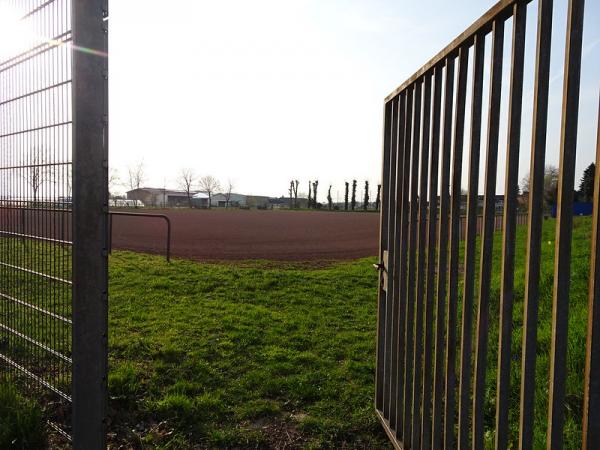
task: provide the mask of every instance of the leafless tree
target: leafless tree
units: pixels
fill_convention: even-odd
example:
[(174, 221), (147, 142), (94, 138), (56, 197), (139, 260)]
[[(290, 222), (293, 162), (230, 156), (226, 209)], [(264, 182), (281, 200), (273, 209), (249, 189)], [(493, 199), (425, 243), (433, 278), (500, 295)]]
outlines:
[(228, 180), (227, 188), (225, 193), (226, 207), (227, 209), (230, 205), (230, 202), (233, 189), (234, 189), (234, 185), (232, 181), (230, 180)]
[(216, 192), (216, 191), (220, 189), (220, 184), (218, 180), (212, 176), (208, 175), (200, 178), (199, 183), (200, 190), (204, 192), (208, 195), (208, 208), (212, 207), (211, 206), (212, 194)]
[(193, 193), (193, 187), (196, 180), (196, 176), (192, 168), (182, 168), (179, 174), (178, 183), (180, 189), (184, 190), (188, 199), (189, 208), (193, 207), (192, 199)]
[[(115, 196), (115, 192), (116, 187), (120, 185), (121, 182), (118, 170), (115, 168), (109, 168), (108, 179), (109, 197), (112, 198)], [(68, 182), (70, 184), (70, 174)], [(69, 197), (70, 195), (70, 186), (69, 187)]]
[(289, 194), (289, 208), (292, 209), (293, 207), (293, 194), (294, 182), (292, 181), (290, 181)]
[(298, 194), (299, 180), (294, 180), (294, 184), (293, 188), (294, 194), (294, 208), (298, 208)]
[(131, 190), (138, 189), (142, 186), (146, 179), (144, 164), (141, 161), (136, 164), (128, 168), (128, 185)]
[(72, 168), (69, 164), (69, 166), (64, 167), (64, 187), (66, 191), (66, 196), (69, 200), (70, 199), (72, 198), (73, 184)]
[(32, 155), (27, 163), (24, 171), (22, 172), (22, 176), (31, 190), (33, 202), (37, 204), (40, 192), (45, 183), (52, 181), (52, 176), (54, 173), (53, 166), (50, 165), (39, 149), (32, 149)]
[[(130, 190), (139, 189), (145, 181), (146, 178), (144, 166), (142, 160), (135, 165), (128, 168), (128, 183)], [(137, 201), (135, 203), (135, 208), (138, 208)]]

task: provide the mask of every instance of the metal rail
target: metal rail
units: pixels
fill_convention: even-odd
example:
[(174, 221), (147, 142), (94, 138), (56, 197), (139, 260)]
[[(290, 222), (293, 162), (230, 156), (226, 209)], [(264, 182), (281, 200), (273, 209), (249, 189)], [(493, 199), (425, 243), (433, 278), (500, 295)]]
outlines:
[(109, 253), (113, 252), (112, 251), (112, 242), (113, 220), (113, 215), (122, 216), (138, 217), (159, 218), (165, 220), (167, 227), (166, 252), (166, 258), (167, 262), (170, 262), (171, 246), (171, 222), (169, 217), (163, 214), (142, 213), (122, 212), (118, 212), (110, 211), (109, 214)]

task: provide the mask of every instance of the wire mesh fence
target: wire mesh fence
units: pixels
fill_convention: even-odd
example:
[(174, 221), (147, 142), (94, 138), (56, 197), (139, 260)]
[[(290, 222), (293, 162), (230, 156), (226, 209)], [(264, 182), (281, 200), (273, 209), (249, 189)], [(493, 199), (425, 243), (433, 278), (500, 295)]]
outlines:
[(0, 197), (0, 298), (0, 358), (3, 362), (3, 371), (9, 371), (11, 380), (22, 386), (29, 394), (41, 395), (52, 422), (68, 433), (71, 397), (72, 335), (72, 237), (71, 233), (72, 145), (72, 109), (71, 100), (72, 62), (69, 43), (71, 39), (71, 13), (69, 0), (57, 0), (52, 2), (32, 1), (3, 1), (0, 6), (3, 18), (2, 43), (0, 47), (0, 170), (2, 174)]
[[(77, 45), (74, 44), (73, 17), (90, 17), (102, 24), (102, 3), (85, 1), (73, 3), (69, 0), (0, 0), (0, 315), (0, 372), (3, 382), (40, 401), (49, 424), (68, 441), (73, 433), (74, 367), (76, 355), (74, 348), (74, 314), (84, 297), (76, 294), (74, 254), (77, 245), (86, 245), (85, 239), (77, 243), (74, 224), (77, 207), (74, 161), (100, 149), (102, 160), (106, 160), (104, 139), (92, 146), (77, 148), (75, 110), (83, 111), (79, 120), (86, 119), (86, 113), (74, 99), (74, 78), (92, 87), (94, 80), (81, 70), (74, 77)], [(86, 205), (79, 202), (80, 215), (95, 211), (97, 219), (102, 217), (104, 205), (92, 202)], [(92, 177), (90, 187), (103, 189), (105, 168), (102, 164), (95, 168), (96, 181)], [(104, 73), (100, 73), (97, 93), (100, 110), (104, 111)], [(88, 239), (97, 241), (105, 247), (106, 240), (92, 234)], [(105, 128), (100, 115), (95, 118), (101, 129)], [(102, 259), (103, 255), (90, 255), (91, 260)], [(90, 291), (88, 302), (97, 294)], [(99, 271), (97, 278), (106, 280)]]

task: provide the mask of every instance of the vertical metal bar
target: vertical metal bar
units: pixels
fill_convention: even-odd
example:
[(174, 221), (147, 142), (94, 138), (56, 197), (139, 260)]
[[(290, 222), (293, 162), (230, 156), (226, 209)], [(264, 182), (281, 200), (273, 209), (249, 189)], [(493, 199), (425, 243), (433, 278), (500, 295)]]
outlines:
[(513, 318), (516, 224), (518, 186), (519, 156), (520, 151), (524, 56), (526, 29), (526, 19), (527, 3), (516, 3), (513, 8), (513, 23), (511, 77), (508, 112), (508, 138), (506, 158), (504, 213), (502, 249), (501, 288), (500, 303), (499, 336), (496, 414), (496, 449), (507, 449), (509, 436), (509, 408), (511, 353)]
[[(106, 448), (107, 376), (107, 215), (108, 209), (107, 164), (108, 152), (105, 131), (105, 106), (97, 94), (105, 90), (106, 60), (97, 54), (73, 50), (73, 183), (73, 337), (73, 436), (75, 449), (89, 450)], [(103, 17), (106, 6), (103, 0), (79, 0), (73, 2), (71, 15), (73, 22), (73, 48), (93, 49), (102, 54), (107, 49), (107, 37), (104, 31)]]
[(553, 0), (539, 0), (534, 96), (534, 104), (531, 147), (528, 227), (525, 286), (522, 353), (520, 421), (519, 446), (520, 450), (531, 450), (533, 443), (534, 414), (535, 374), (537, 344), (538, 309), (543, 216), (544, 184), (549, 82)]
[(167, 245), (166, 249), (167, 253), (166, 257), (168, 263), (171, 261), (171, 222), (169, 217), (168, 216), (164, 216), (166, 220), (167, 226)]
[[(594, 181), (594, 203), (592, 237), (588, 302), (588, 322), (585, 377), (584, 386), (583, 430), (582, 449), (589, 450), (600, 448), (600, 396), (600, 257), (600, 177), (597, 171)], [(600, 166), (600, 101), (599, 103), (598, 126), (597, 131), (596, 172)]]
[(417, 221), (417, 206), (418, 172), (420, 149), (421, 108), (422, 92), (422, 80), (416, 80), (414, 87), (414, 106), (411, 166), (410, 171), (410, 197), (409, 210), (410, 214), (408, 240), (409, 245), (408, 278), (407, 290), (405, 298), (406, 303), (405, 350), (404, 385), (404, 414), (403, 445), (411, 448), (412, 428), (412, 404), (413, 392), (412, 375), (414, 370), (413, 363), (414, 315), (416, 267)]
[(394, 263), (390, 278), (393, 282), (391, 290), (393, 304), (392, 319), (392, 344), (391, 348), (392, 356), (392, 388), (390, 394), (390, 409), (389, 424), (396, 424), (397, 408), (396, 406), (398, 387), (400, 380), (398, 369), (401, 365), (399, 354), (399, 347), (401, 343), (399, 331), (400, 322), (399, 307), (400, 306), (398, 284), (399, 274), (400, 270), (399, 257), (401, 250), (400, 240), (401, 230), (401, 201), (404, 170), (404, 160), (405, 144), (404, 140), (405, 108), (405, 93), (401, 93), (397, 108), (398, 112), (397, 128), (396, 173), (394, 200), (396, 204), (394, 220), (389, 222), (394, 227), (393, 252), (391, 258)]
[(468, 449), (470, 440), (469, 431), (469, 420), (471, 408), (470, 396), (471, 392), (471, 375), (473, 306), (475, 271), (475, 248), (477, 232), (478, 188), (480, 157), (483, 83), (485, 48), (485, 35), (475, 35), (474, 47), (473, 80), (471, 115), (471, 131), (470, 138), (467, 213), (466, 222), (466, 234), (464, 268), (464, 279), (462, 313), (461, 353), (460, 367), (458, 449)]
[(109, 212), (108, 234), (108, 251), (110, 255), (112, 252), (112, 244), (113, 224), (113, 214)]
[(487, 144), (484, 189), (484, 210), (480, 265), (479, 298), (476, 341), (476, 348), (473, 402), (473, 449), (479, 449), (484, 448), (484, 419), (485, 387), (487, 363), (487, 353), (489, 326), (489, 299), (491, 283), (493, 244), (493, 239), (496, 219), (495, 204), (496, 179), (499, 132), (502, 79), (504, 24), (504, 20), (495, 20), (493, 24), (492, 37), (492, 49)]
[(579, 99), (582, 43), (584, 8), (584, 0), (569, 0), (565, 54), (562, 117), (561, 130), (559, 180), (557, 205), (556, 244), (552, 317), (552, 344), (551, 349), (547, 446), (548, 450), (562, 448), (563, 441), (564, 409), (566, 373), (566, 361), (568, 330), (569, 300), (571, 245), (573, 214), (573, 195), (577, 141), (578, 109)]
[(406, 92), (406, 107), (405, 114), (403, 164), (401, 206), (400, 260), (398, 281), (399, 281), (398, 293), (399, 297), (398, 356), (398, 382), (396, 406), (397, 411), (395, 428), (397, 437), (404, 439), (403, 429), (404, 431), (405, 411), (404, 405), (405, 363), (406, 344), (405, 339), (406, 317), (407, 267), (408, 261), (408, 224), (410, 167), (411, 144), (412, 140), (413, 108), (413, 87), (409, 87)]
[(387, 318), (386, 323), (386, 335), (388, 335), (386, 342), (386, 375), (387, 379), (386, 386), (385, 417), (389, 420), (392, 415), (393, 400), (392, 395), (395, 389), (396, 383), (393, 369), (396, 362), (396, 358), (393, 350), (394, 344), (394, 321), (395, 323), (394, 310), (396, 309), (394, 292), (395, 280), (393, 276), (396, 264), (394, 251), (396, 246), (395, 225), (397, 204), (396, 197), (398, 174), (398, 129), (399, 125), (398, 114), (398, 98), (396, 98), (393, 105), (391, 148), (391, 158), (389, 194), (390, 196), (388, 226), (388, 259), (387, 257), (388, 273), (387, 287), (388, 293), (388, 301), (386, 313)]
[(421, 411), (423, 348), (423, 309), (425, 285), (426, 239), (427, 188), (428, 184), (430, 123), (431, 107), (431, 84), (432, 72), (424, 75), (423, 115), (422, 126), (421, 164), (419, 182), (420, 183), (419, 194), (417, 201), (418, 208), (418, 252), (415, 307), (415, 322), (413, 364), (413, 387), (412, 436), (411, 441), (414, 448), (421, 448)]
[(441, 96), (443, 67), (437, 65), (434, 70), (434, 87), (431, 144), (429, 187), (428, 216), (427, 261), (426, 301), (425, 314), (424, 345), (423, 380), (422, 411), (422, 428), (421, 445), (423, 450), (431, 449), (432, 400), (432, 378), (433, 370), (432, 366), (433, 324), (434, 299), (435, 291), (435, 260), (437, 243), (436, 239), (438, 198), (439, 147), (440, 143), (440, 122)]
[(454, 96), (454, 58), (447, 58), (446, 63), (446, 68), (444, 96), (444, 119), (442, 143), (442, 155), (440, 201), (440, 215), (438, 233), (439, 248), (438, 253), (437, 278), (436, 321), (436, 333), (435, 344), (433, 414), (432, 448), (438, 449), (443, 447), (442, 435), (443, 429), (444, 367), (444, 339), (445, 335), (444, 322), (446, 305), (445, 301), (447, 292), (446, 287), (448, 243), (448, 224), (450, 200), (449, 195), (451, 147), (452, 135), (452, 116)]
[(469, 58), (469, 48), (461, 47), (459, 53), (458, 79), (456, 96), (454, 134), (454, 143), (452, 177), (451, 217), (450, 230), (450, 254), (448, 276), (449, 280), (448, 293), (448, 300), (446, 353), (445, 420), (444, 432), (445, 436), (445, 449), (450, 450), (454, 448), (454, 442), (456, 363), (456, 323), (458, 296), (459, 245), (460, 239), (459, 235), (461, 224), (461, 184), (466, 94)]
[(387, 234), (388, 247), (387, 270), (386, 304), (385, 317), (385, 337), (384, 381), (384, 405), (383, 412), (386, 419), (390, 418), (390, 408), (391, 404), (390, 397), (392, 381), (392, 374), (391, 370), (393, 355), (391, 349), (393, 337), (392, 334), (393, 310), (393, 290), (394, 280), (392, 276), (394, 264), (393, 252), (394, 242), (394, 225), (396, 206), (395, 196), (397, 175), (396, 173), (397, 165), (397, 138), (398, 116), (397, 99), (392, 102), (391, 142), (390, 155), (390, 171), (388, 191), (389, 191)]
[(392, 100), (384, 105), (384, 117), (382, 155), (382, 177), (380, 221), (379, 272), (379, 278), (377, 328), (376, 378), (376, 387), (375, 406), (378, 411), (383, 411), (383, 388), (385, 337), (385, 314), (387, 293), (384, 287), (384, 281), (387, 269), (384, 265), (384, 252), (387, 252), (388, 242), (388, 219), (390, 162), (391, 130)]

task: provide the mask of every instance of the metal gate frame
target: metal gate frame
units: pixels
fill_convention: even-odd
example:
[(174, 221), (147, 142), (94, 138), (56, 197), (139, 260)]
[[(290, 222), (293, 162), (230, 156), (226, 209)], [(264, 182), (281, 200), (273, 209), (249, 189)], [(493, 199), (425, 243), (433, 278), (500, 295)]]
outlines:
[[(513, 26), (506, 159), (498, 361), (495, 431), (495, 448), (507, 449), (509, 434), (509, 404), (516, 223), (526, 17), (529, 0), (501, 0), (384, 100), (382, 198), (380, 238), (377, 348), (375, 409), (392, 443), (397, 449), (484, 448), (484, 404), (489, 322), (489, 309), (500, 118), (504, 32), (505, 20), (512, 19)], [(559, 180), (547, 433), (547, 449), (561, 449), (563, 444), (573, 201), (584, 10), (584, 0), (569, 0), (568, 4), (560, 146)], [(538, 11), (527, 247), (521, 371), (519, 449), (532, 449), (537, 327), (543, 209), (543, 193), (553, 0), (538, 0)], [(600, 199), (600, 177), (597, 173), (595, 184), (583, 422), (583, 449), (600, 449)], [(480, 161), (485, 39), (490, 34), (492, 40), (484, 189), (485, 195), (478, 297), (475, 292), (478, 178)], [(459, 272), (459, 237), (461, 221), (461, 187), (467, 81), (472, 50), (472, 95), (470, 148), (465, 149), (468, 162), (467, 225), (463, 274)], [(472, 314), (463, 314), (459, 325), (457, 307), (462, 300), (462, 311), (478, 306), (475, 329)], [(595, 167), (600, 167), (600, 124)], [(463, 299), (458, 298), (459, 279), (464, 276)], [(438, 201), (438, 169), (442, 186)], [(470, 355), (475, 352), (473, 368)]]

